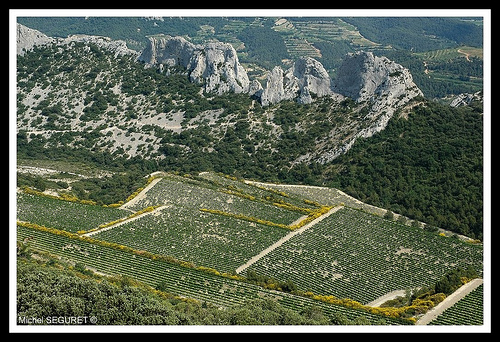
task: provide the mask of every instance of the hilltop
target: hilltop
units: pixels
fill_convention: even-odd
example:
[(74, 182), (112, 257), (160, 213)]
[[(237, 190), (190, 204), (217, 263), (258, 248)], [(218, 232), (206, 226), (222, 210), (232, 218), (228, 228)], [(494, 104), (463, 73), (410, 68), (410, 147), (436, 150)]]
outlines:
[[(276, 108), (266, 108), (270, 105), (290, 100), (305, 104), (312, 104), (316, 98), (324, 99), (331, 108), (328, 114), (320, 119), (322, 124), (335, 127), (315, 137), (316, 142), (314, 148), (296, 156), (292, 163), (317, 161), (323, 165), (349, 149), (358, 137), (368, 137), (383, 129), (396, 110), (403, 108), (414, 98), (422, 95), (407, 69), (385, 58), (376, 57), (371, 52), (348, 55), (340, 68), (336, 82), (332, 81), (320, 62), (310, 57), (299, 59), (285, 72), (278, 65), (269, 73), (263, 87), (257, 79), (250, 82), (245, 70), (240, 64), (234, 48), (227, 43), (210, 43), (206, 45), (193, 45), (181, 37), (150, 37), (148, 47), (138, 56), (126, 48), (123, 42), (115, 42), (106, 37), (86, 36), (73, 36), (63, 39), (52, 39), (18, 24), (19, 70), (20, 115), (18, 122), (25, 132), (40, 132), (46, 139), (67, 131), (93, 131), (99, 136), (97, 146), (112, 153), (123, 151), (119, 155), (131, 157), (144, 153), (134, 141), (149, 140), (147, 155), (153, 159), (161, 158), (159, 140), (165, 131), (182, 131), (201, 128), (203, 122), (209, 122), (211, 139), (215, 138), (213, 128), (225, 125), (224, 130), (236, 126), (229, 123), (237, 118), (233, 114), (244, 114), (252, 124), (247, 138), (256, 146), (273, 144), (274, 139), (287, 131), (283, 129), (288, 119), (276, 121)], [(172, 81), (185, 82), (184, 74), (193, 85), (179, 93)], [(337, 123), (331, 111), (359, 114), (347, 116)], [(246, 93), (251, 96), (222, 100), (220, 95)], [(314, 124), (301, 118), (295, 124), (305, 130), (307, 124)], [(34, 77), (56, 76), (46, 88), (48, 80)], [(44, 58), (34, 52), (23, 55), (37, 46)], [(257, 133), (268, 142), (251, 139)], [(136, 59), (145, 62), (150, 69), (143, 69)], [(238, 110), (230, 110), (239, 101), (244, 101)], [(133, 132), (139, 133), (130, 139), (122, 139), (121, 135), (129, 136)], [(125, 122), (136, 127), (125, 132)], [(47, 64), (43, 66), (33, 63), (34, 59)], [(141, 133), (146, 125), (152, 133)], [(256, 106), (253, 98), (257, 98), (262, 106)], [(203, 147), (210, 150), (215, 148), (209, 144)], [(92, 88), (94, 93), (85, 96)], [(75, 82), (76, 78), (85, 82)], [(61, 114), (67, 119), (62, 121)]]
[[(408, 70), (384, 57), (379, 57), (370, 52), (359, 52), (346, 55), (335, 80), (331, 79), (319, 62), (311, 57), (300, 58), (286, 70), (277, 65), (260, 84), (255, 78), (247, 84), (244, 76), (246, 72), (230, 44), (211, 44), (209, 55), (204, 44), (193, 45), (180, 37), (150, 36), (150, 47), (139, 53), (128, 48), (124, 42), (98, 36), (77, 35), (66, 38), (50, 38), (36, 31), (20, 26), (19, 43), (22, 48), (18, 60), (18, 153), (21, 158), (47, 158), (80, 160), (118, 169), (128, 165), (151, 171), (158, 169), (190, 171), (214, 170), (261, 180), (284, 181), (337, 186), (362, 199), (424, 221), (474, 237), (482, 237), (482, 209), (479, 201), (482, 187), (481, 160), (482, 139), (481, 97), (464, 107), (454, 109), (436, 104), (422, 97)], [(338, 158), (354, 146), (368, 146), (361, 142), (379, 132), (385, 136), (383, 143), (386, 150), (400, 150), (400, 144), (408, 135), (403, 132), (411, 127), (413, 133), (408, 143), (418, 149), (420, 156), (409, 163), (386, 163), (390, 168), (382, 173), (372, 166), (359, 173), (352, 173), (352, 158)], [(446, 180), (468, 179), (449, 183), (445, 189), (415, 186), (419, 181), (414, 174), (432, 179), (436, 174), (447, 175)], [(392, 181), (381, 180), (376, 187), (359, 186), (362, 177), (378, 177), (391, 174)], [(463, 211), (455, 204), (441, 204), (457, 198), (456, 193), (474, 200)], [(188, 53), (165, 46), (153, 51), (151, 47), (178, 41)], [(431, 122), (419, 120), (429, 107), (438, 119)], [(439, 173), (427, 168), (437, 157), (441, 160)], [(412, 200), (400, 195), (403, 188), (413, 188)], [(474, 137), (472, 144), (455, 141), (459, 136)], [(391, 122), (400, 126), (387, 136), (385, 128)], [(444, 154), (435, 149), (443, 144), (449, 145), (451, 150)], [(259, 92), (256, 82), (263, 86), (259, 98), (251, 94), (251, 88)], [(141, 55), (149, 58), (147, 65), (137, 61)], [(461, 119), (470, 120), (472, 124), (458, 125)], [(460, 132), (450, 130), (447, 121), (453, 124)], [(393, 156), (380, 151), (385, 159)], [(201, 57), (214, 55), (201, 63)], [(234, 92), (240, 84), (242, 92)], [(434, 186), (443, 181), (428, 183)], [(163, 61), (158, 55), (168, 56)], [(464, 168), (455, 168), (459, 162)]]
[[(345, 55), (359, 51), (370, 51), (379, 56), (385, 56), (409, 69), (417, 85), (428, 98), (442, 98), (463, 93), (473, 93), (482, 90), (482, 17), (455, 18), (451, 17), (267, 17), (132, 17), (117, 18), (97, 17), (43, 17), (19, 17), (18, 22), (53, 37), (65, 37), (76, 34), (108, 36), (115, 40), (123, 40), (131, 48), (138, 52), (143, 51), (148, 43), (147, 36), (166, 34), (173, 36), (181, 36), (195, 44), (214, 42), (230, 43), (236, 51), (240, 61), (249, 72), (249, 78), (263, 80), (267, 72), (277, 65), (286, 71), (297, 58), (312, 57), (322, 64), (333, 79)], [(468, 57), (458, 51), (477, 51)]]

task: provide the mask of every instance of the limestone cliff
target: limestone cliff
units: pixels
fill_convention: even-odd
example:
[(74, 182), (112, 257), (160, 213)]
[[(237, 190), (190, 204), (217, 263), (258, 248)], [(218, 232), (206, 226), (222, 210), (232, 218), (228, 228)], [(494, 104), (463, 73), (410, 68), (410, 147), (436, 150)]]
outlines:
[(148, 37), (148, 44), (139, 57), (139, 60), (151, 65), (159, 65), (172, 66), (179, 65), (185, 68), (187, 68), (196, 46), (181, 37), (162, 36)]
[(231, 91), (237, 93), (245, 93), (249, 92), (250, 84), (246, 71), (240, 64), (236, 52), (229, 43), (213, 42), (201, 45), (196, 45), (189, 42), (181, 37), (174, 37), (166, 35), (153, 36), (148, 38), (149, 43), (139, 57), (139, 60), (151, 65), (158, 65), (171, 67), (177, 65), (181, 66), (187, 69), (191, 81), (203, 85), (205, 91), (221, 94)]
[(355, 52), (347, 55), (338, 70), (337, 77), (334, 83), (333, 91), (350, 98), (359, 103), (364, 103), (369, 110), (363, 119), (368, 125), (358, 128), (356, 134), (339, 145), (322, 153), (318, 159), (320, 163), (328, 162), (349, 150), (358, 137), (366, 138), (384, 129), (396, 110), (403, 107), (412, 99), (423, 94), (413, 81), (412, 76), (406, 68), (384, 57), (378, 57), (369, 52)]
[(412, 76), (407, 69), (385, 57), (379, 57), (375, 56), (370, 52), (355, 52), (347, 55), (338, 70), (337, 77), (335, 81), (334, 90), (343, 95), (351, 98), (359, 102), (384, 98), (386, 103), (393, 103), (398, 101), (401, 97), (406, 98), (411, 98), (423, 94), (413, 82)]
[(39, 31), (32, 29), (18, 23), (17, 24), (17, 29), (16, 46), (18, 55), (24, 55), (25, 51), (29, 51), (33, 49), (34, 46), (46, 44), (54, 41), (55, 39), (47, 36)]
[(297, 59), (292, 66), (284, 72), (279, 66), (275, 67), (268, 75), (265, 86), (260, 97), (261, 102), (264, 106), (282, 101), (296, 98), (299, 103), (311, 103), (313, 100), (313, 96), (323, 96), (333, 94), (331, 87), (331, 79), (321, 63), (310, 57), (306, 57)]

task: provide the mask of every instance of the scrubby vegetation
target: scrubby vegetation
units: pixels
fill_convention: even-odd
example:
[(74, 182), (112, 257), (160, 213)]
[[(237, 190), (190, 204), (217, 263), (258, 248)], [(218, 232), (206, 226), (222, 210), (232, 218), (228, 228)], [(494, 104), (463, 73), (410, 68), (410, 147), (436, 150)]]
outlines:
[(100, 325), (302, 325), (355, 324), (343, 315), (339, 315), (340, 321), (336, 318), (331, 319), (317, 306), (306, 307), (300, 312), (286, 308), (271, 300), (258, 299), (250, 300), (245, 304), (239, 305), (221, 310), (218, 306), (173, 296), (126, 277), (103, 278), (81, 268), (78, 264), (73, 267), (66, 266), (52, 259), (45, 264), (33, 260), (21, 259), (17, 263), (17, 319), (19, 324), (25, 324), (34, 318), (41, 319), (43, 324), (48, 324), (47, 318), (56, 317), (84, 317), (87, 325), (95, 324)]
[[(312, 159), (367, 127), (370, 103), (324, 97), (305, 106), (289, 100), (265, 108), (247, 94), (209, 95), (189, 80), (184, 70), (171, 68), (168, 73), (136, 62), (132, 56), (116, 56), (94, 44), (74, 42), (64, 46), (47, 45), (17, 58), (17, 148), (18, 164), (17, 191), (17, 307), (19, 324), (41, 324), (28, 319), (47, 317), (97, 317), (92, 324), (249, 325), (411, 324), (460, 286), (483, 273), (483, 109), (480, 100), (458, 109), (427, 98), (416, 98), (392, 117), (386, 129), (369, 138), (358, 139), (349, 152), (324, 165)], [(262, 67), (288, 63), (287, 58), (307, 55), (323, 60), (333, 77), (341, 53), (362, 49), (392, 53), (393, 59), (411, 69), (426, 96), (441, 96), (466, 90), (480, 90), (482, 79), (482, 50), (473, 34), (465, 41), (430, 26), (434, 38), (412, 41), (419, 54), (384, 45), (397, 43), (397, 31), (390, 29), (379, 43), (357, 19), (327, 18), (175, 18), (153, 27), (171, 27), (190, 35), (193, 42), (223, 38), (236, 46), (242, 62), (252, 65), (252, 77), (261, 77)], [(129, 37), (128, 43), (139, 49), (143, 43), (135, 30), (123, 29), (131, 21), (105, 18), (71, 19), (77, 26), (98, 34), (100, 22), (114, 38)], [(473, 324), (481, 324), (480, 288), (459, 306), (474, 304)], [(387, 293), (407, 288), (407, 295), (387, 302), (381, 307), (372, 307), (367, 304)], [(64, 18), (47, 20), (46, 29), (71, 33)], [(150, 33), (155, 19), (131, 18), (133, 23)], [(452, 311), (440, 322), (465, 324), (461, 315)], [(451, 18), (443, 21), (444, 25), (473, 31), (470, 26)], [(453, 41), (478, 47), (456, 51)], [(377, 28), (387, 28), (392, 20), (372, 21)], [(247, 179), (295, 185), (254, 183)], [(410, 28), (428, 21), (407, 21)], [(412, 36), (412, 31), (404, 30), (399, 35)]]

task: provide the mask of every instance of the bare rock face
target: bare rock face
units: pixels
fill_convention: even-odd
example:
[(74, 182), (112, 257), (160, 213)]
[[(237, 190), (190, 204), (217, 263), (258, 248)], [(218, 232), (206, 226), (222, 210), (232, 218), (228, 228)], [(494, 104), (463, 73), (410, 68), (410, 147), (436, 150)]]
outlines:
[(297, 98), (297, 102), (307, 104), (313, 102), (313, 94), (319, 97), (333, 94), (331, 87), (331, 79), (321, 63), (310, 57), (300, 58), (288, 69), (284, 72), (279, 66), (275, 67), (268, 75), (266, 86), (264, 87), (260, 98), (261, 102), (264, 106), (286, 100)]
[(204, 45), (196, 45), (189, 42), (181, 37), (173, 37), (166, 35), (149, 37), (149, 43), (138, 59), (152, 65), (165, 65), (170, 67), (179, 65), (187, 69), (190, 80), (204, 86), (205, 91), (218, 94), (222, 94), (230, 91), (237, 93), (245, 93), (249, 92), (250, 81), (245, 70), (240, 64), (235, 50), (230, 44), (218, 42), (208, 43)]
[(17, 55), (24, 55), (24, 52), (32, 50), (34, 46), (39, 46), (52, 43), (60, 45), (69, 44), (72, 42), (78, 42), (93, 43), (100, 47), (108, 50), (114, 53), (115, 57), (121, 55), (138, 55), (136, 51), (129, 49), (126, 45), (125, 41), (119, 40), (112, 40), (108, 37), (85, 35), (72, 35), (65, 38), (55, 38), (49, 37), (38, 31), (27, 27), (18, 23), (17, 26), (17, 37), (16, 41), (17, 47)]
[(240, 64), (235, 50), (230, 44), (217, 42), (215, 43), (209, 43), (204, 46), (199, 46), (193, 55), (188, 66), (188, 70), (191, 70), (190, 76), (190, 80), (197, 83), (204, 83), (205, 91), (220, 94), (228, 92), (243, 93), (248, 93), (250, 81), (245, 70)]
[(299, 92), (298, 103), (309, 103), (313, 102), (312, 93), (320, 97), (332, 94), (331, 84), (331, 80), (327, 72), (321, 63), (312, 58), (307, 57), (298, 59), (294, 64), (293, 69), (293, 74), (297, 79), (299, 87)]
[(349, 150), (357, 139), (361, 137), (366, 138), (385, 129), (390, 119), (399, 108), (403, 108), (409, 101), (418, 96), (423, 96), (422, 92), (415, 84), (409, 71), (400, 65), (384, 57), (376, 57), (370, 52), (355, 52), (347, 55), (338, 70), (333, 90), (360, 103), (364, 102), (368, 109), (368, 113), (363, 118), (367, 125), (358, 128), (356, 133), (342, 144), (322, 154), (317, 162), (326, 163)]
[(148, 37), (149, 45), (144, 49), (139, 57), (139, 60), (143, 61), (147, 64), (154, 65), (158, 65), (162, 64), (168, 66), (172, 66), (179, 65), (187, 69), (187, 67), (195, 49), (195, 45), (189, 42), (185, 39), (181, 37), (161, 36), (157, 37)]
[(482, 97), (481, 92), (477, 92), (473, 94), (467, 93), (462, 93), (453, 98), (454, 99), (450, 102), (450, 106), (453, 107), (467, 106), (468, 105), (474, 100), (479, 101), (483, 101)]
[(400, 65), (384, 57), (379, 57), (375, 56), (370, 52), (357, 52), (348, 54), (339, 68), (337, 77), (335, 83), (334, 90), (343, 95), (351, 98), (358, 102), (384, 97), (390, 102), (395, 100), (402, 96), (410, 98), (423, 94), (414, 83), (411, 75), (409, 71)]
[(32, 29), (18, 23), (17, 24), (17, 40), (16, 38), (17, 54), (20, 55), (24, 55), (24, 52), (32, 50), (34, 46), (39, 45), (43, 45), (55, 41), (55, 39), (47, 36), (39, 31)]

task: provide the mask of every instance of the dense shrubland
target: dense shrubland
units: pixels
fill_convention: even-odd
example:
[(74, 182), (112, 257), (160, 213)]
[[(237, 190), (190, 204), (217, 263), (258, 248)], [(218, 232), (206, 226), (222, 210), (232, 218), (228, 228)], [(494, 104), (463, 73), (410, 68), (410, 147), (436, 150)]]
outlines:
[[(25, 259), (20, 259), (17, 263), (17, 317), (35, 317), (40, 318), (57, 316), (64, 317), (84, 316), (97, 318), (96, 325), (309, 325), (318, 324), (325, 325), (336, 324), (317, 307), (305, 307), (302, 313), (285, 308), (271, 300), (251, 300), (244, 304), (221, 310), (217, 306), (170, 295), (125, 277), (102, 278), (77, 266), (68, 268), (52, 259), (47, 264)], [(349, 324), (350, 320), (340, 315), (341, 324)]]
[(342, 189), (355, 197), (374, 205), (390, 209), (403, 215), (474, 238), (482, 239), (483, 219), (483, 128), (482, 105), (476, 104), (470, 107), (453, 108), (429, 102), (424, 106), (418, 106), (409, 114), (408, 119), (394, 117), (389, 123), (385, 130), (368, 139), (359, 139), (348, 153), (340, 157), (332, 163), (334, 171), (327, 177), (332, 179), (332, 186)]

